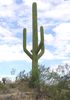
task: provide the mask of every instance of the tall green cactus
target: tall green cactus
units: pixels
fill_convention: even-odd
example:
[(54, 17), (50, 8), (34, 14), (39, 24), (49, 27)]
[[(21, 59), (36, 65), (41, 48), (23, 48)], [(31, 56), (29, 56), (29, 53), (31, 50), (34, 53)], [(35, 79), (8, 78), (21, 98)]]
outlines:
[(42, 25), (40, 28), (40, 34), (41, 38), (39, 46), (38, 43), (38, 33), (37, 20), (37, 4), (34, 2), (32, 6), (32, 29), (33, 33), (32, 38), (32, 44), (33, 50), (32, 48), (31, 52), (28, 51), (26, 47), (26, 28), (23, 29), (23, 47), (24, 51), (32, 60), (32, 81), (34, 82), (38, 81), (39, 77), (38, 66), (38, 59), (43, 55), (44, 51), (44, 31)]

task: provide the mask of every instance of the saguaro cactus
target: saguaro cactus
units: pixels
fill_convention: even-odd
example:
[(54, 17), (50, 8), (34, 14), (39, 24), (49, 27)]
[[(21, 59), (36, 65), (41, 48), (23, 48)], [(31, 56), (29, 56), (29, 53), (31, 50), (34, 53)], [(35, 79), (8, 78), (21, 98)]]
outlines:
[(33, 31), (32, 40), (32, 47), (33, 47), (30, 53), (29, 51), (28, 51), (26, 47), (26, 28), (23, 29), (23, 47), (24, 51), (32, 60), (32, 78), (33, 82), (34, 82), (38, 81), (39, 77), (38, 68), (38, 59), (43, 55), (44, 51), (44, 31), (42, 25), (40, 28), (40, 33), (41, 39), (39, 45), (38, 42), (38, 33), (37, 20), (37, 4), (34, 2), (32, 6), (32, 33)]

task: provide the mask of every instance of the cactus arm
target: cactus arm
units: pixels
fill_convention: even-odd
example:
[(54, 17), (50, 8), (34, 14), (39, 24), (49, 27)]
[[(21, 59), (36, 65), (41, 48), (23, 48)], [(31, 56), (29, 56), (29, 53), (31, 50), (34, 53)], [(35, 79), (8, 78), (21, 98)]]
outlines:
[(38, 60), (44, 53), (44, 48), (42, 46), (41, 51), (38, 55)]
[[(41, 41), (39, 47), (38, 47), (39, 49), (38, 49), (38, 53), (40, 51), (40, 53), (38, 55), (38, 59), (44, 54), (44, 31), (42, 26), (40, 27), (40, 33), (41, 33)], [(41, 51), (40, 50), (41, 50)]]
[(41, 39), (41, 46), (42, 44), (44, 48), (44, 30), (42, 26), (40, 27)]
[(36, 54), (38, 54), (42, 46), (41, 43), (41, 41), (37, 49)]
[(26, 28), (24, 28), (23, 31), (23, 48), (25, 53), (32, 59), (32, 55), (31, 54), (26, 48)]
[(42, 46), (43, 44), (44, 46), (44, 38), (43, 34), (44, 36), (44, 31), (42, 25), (40, 28), (41, 38), (41, 40), (36, 52), (37, 54), (39, 52)]

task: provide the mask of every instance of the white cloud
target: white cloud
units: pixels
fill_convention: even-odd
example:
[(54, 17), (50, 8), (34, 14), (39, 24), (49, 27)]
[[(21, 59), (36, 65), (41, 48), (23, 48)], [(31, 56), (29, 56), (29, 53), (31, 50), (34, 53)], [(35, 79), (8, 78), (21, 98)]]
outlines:
[(68, 43), (70, 40), (70, 27), (69, 29), (70, 23), (62, 23), (58, 25), (52, 30), (56, 33), (55, 38), (55, 44), (53, 45), (55, 45), (59, 48), (61, 48), (66, 47)]
[[(9, 5), (5, 5), (7, 6), (1, 5), (0, 10), (0, 16), (3, 17), (14, 17), (15, 13), (14, 10), (15, 12), (16, 5), (13, 4)], [(14, 6), (15, 6), (15, 7), (14, 8)]]
[(67, 64), (70, 64), (70, 60), (65, 60), (61, 63)]
[(65, 49), (65, 53), (68, 53), (66, 54), (70, 53), (70, 43), (68, 44), (67, 44)]
[(54, 59), (54, 55), (51, 53), (52, 52), (47, 49), (45, 49), (45, 53), (43, 55), (40, 60), (53, 60)]
[(58, 25), (52, 30), (56, 32), (57, 36), (58, 39), (63, 40), (68, 40), (66, 41), (70, 40), (70, 23), (62, 23)]
[(0, 0), (0, 5), (5, 5), (3, 6), (11, 5), (13, 2), (13, 0)]
[(54, 4), (58, 4), (63, 2), (65, 0), (53, 0), (55, 1), (51, 0), (46, 0), (49, 2)]
[(21, 60), (30, 61), (29, 57), (24, 53), (23, 54), (23, 49), (21, 44), (13, 45), (9, 46), (11, 45), (3, 44), (5, 45), (0, 45), (0, 62), (5, 61), (13, 61), (18, 60), (16, 61)]
[(8, 29), (1, 26), (0, 27), (0, 37), (11, 37), (13, 35), (12, 32), (11, 33)]
[(70, 19), (70, 2), (65, 2), (61, 3), (59, 5), (55, 6), (52, 7), (51, 5), (52, 8), (46, 12), (46, 8), (44, 14), (42, 14), (46, 17), (55, 19), (66, 20)]
[[(2, 8), (2, 10), (0, 10), (0, 16), (5, 17), (12, 17), (14, 14), (14, 12), (5, 8)], [(5, 12), (6, 10), (6, 14)]]
[(10, 45), (17, 44), (21, 44), (22, 43), (20, 39), (14, 36), (7, 36), (9, 37), (5, 36), (7, 37), (0, 37), (1, 42), (4, 44), (8, 43)]
[(70, 37), (70, 27), (69, 29), (70, 23), (62, 23), (58, 25), (52, 30), (56, 33), (55, 38), (53, 46), (57, 49), (56, 50), (54, 53), (56, 59), (69, 59), (69, 55), (68, 55), (70, 52), (70, 43), (69, 45)]
[(44, 34), (44, 39), (46, 44), (53, 44), (54, 38), (52, 34)]

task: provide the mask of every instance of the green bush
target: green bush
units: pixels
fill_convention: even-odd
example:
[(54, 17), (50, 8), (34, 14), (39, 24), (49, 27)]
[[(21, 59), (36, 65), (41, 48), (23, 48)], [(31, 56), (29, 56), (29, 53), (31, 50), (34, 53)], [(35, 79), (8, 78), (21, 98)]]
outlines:
[(4, 90), (6, 87), (3, 83), (0, 83), (0, 90)]

